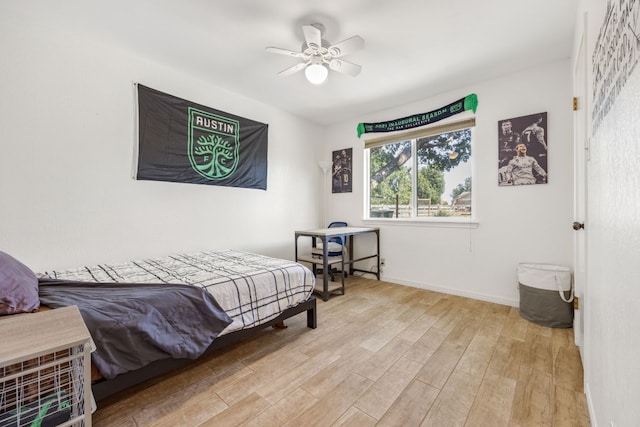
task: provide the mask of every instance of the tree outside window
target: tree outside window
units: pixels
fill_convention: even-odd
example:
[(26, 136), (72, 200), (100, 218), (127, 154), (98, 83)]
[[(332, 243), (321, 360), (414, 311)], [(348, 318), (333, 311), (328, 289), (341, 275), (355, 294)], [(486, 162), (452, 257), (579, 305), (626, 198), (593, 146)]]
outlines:
[(369, 183), (368, 212), (370, 218), (402, 218), (406, 219), (436, 217), (467, 217), (471, 215), (472, 174), (471, 165), (471, 150), (472, 146), (471, 127), (438, 134), (391, 142), (368, 149), (369, 153), (368, 158)]

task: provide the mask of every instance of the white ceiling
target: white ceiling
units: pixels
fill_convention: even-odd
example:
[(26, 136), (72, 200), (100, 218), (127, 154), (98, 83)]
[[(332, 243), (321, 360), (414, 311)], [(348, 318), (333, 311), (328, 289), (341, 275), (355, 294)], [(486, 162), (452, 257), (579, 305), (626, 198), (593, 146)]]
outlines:
[[(14, 6), (28, 12), (46, 16), (50, 24), (72, 27), (86, 36), (100, 38), (155, 61), (181, 69), (214, 84), (322, 124), (329, 124), (430, 97), (436, 94), (540, 64), (571, 56), (574, 25), (578, 0), (363, 0), (141, 0), (87, 1), (83, 0), (13, 0)], [(358, 34), (365, 39), (365, 48), (343, 59), (362, 65), (362, 72), (356, 78), (330, 71), (328, 82), (320, 86), (313, 86), (305, 80), (303, 71), (287, 77), (277, 76), (278, 72), (297, 63), (298, 59), (266, 52), (265, 47), (272, 46), (298, 51), (304, 41), (301, 26), (318, 22), (326, 27), (325, 39), (334, 43)]]

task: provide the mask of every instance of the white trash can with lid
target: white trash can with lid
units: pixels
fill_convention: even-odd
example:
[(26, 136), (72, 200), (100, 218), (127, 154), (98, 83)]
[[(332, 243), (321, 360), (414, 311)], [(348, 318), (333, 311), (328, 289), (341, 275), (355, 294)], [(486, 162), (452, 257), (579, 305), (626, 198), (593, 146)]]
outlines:
[(570, 267), (550, 264), (522, 263), (517, 266), (517, 276), (519, 285), (520, 301), (520, 313), (523, 318), (543, 326), (559, 328), (568, 328), (573, 326), (573, 296), (572, 277)]

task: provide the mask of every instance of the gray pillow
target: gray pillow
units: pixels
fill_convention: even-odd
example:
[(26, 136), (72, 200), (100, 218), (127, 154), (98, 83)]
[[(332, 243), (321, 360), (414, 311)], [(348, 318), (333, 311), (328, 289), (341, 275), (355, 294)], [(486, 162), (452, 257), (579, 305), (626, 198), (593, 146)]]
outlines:
[(33, 271), (19, 261), (4, 252), (0, 251), (0, 315), (4, 315), (29, 312), (34, 312), (38, 310), (40, 303), (38, 292), (38, 281), (36, 276)]

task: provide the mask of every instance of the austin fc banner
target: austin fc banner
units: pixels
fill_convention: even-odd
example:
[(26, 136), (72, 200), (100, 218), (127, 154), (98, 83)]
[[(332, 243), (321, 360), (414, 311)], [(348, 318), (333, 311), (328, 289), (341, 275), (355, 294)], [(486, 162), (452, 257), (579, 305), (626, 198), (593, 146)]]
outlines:
[(267, 161), (268, 125), (190, 102), (138, 84), (139, 134), (138, 159), (136, 179), (141, 180), (168, 181), (261, 189), (266, 190), (267, 178)]

